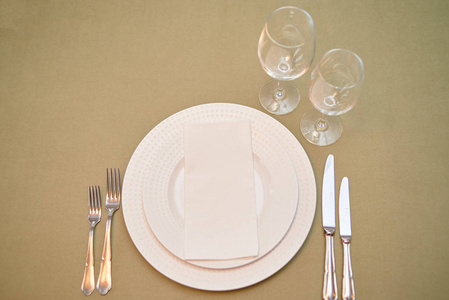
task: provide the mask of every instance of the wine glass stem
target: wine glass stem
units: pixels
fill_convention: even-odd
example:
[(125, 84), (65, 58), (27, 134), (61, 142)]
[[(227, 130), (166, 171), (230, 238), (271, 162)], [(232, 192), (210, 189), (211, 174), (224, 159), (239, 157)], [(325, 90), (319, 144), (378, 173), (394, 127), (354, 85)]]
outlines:
[(280, 101), (285, 99), (286, 98), (286, 94), (285, 90), (281, 81), (277, 81), (277, 88), (275, 89), (273, 94), (275, 101), (279, 102)]
[(329, 125), (326, 119), (323, 114), (323, 116), (322, 117), (317, 119), (315, 123), (315, 130), (318, 132), (323, 132), (328, 130)]

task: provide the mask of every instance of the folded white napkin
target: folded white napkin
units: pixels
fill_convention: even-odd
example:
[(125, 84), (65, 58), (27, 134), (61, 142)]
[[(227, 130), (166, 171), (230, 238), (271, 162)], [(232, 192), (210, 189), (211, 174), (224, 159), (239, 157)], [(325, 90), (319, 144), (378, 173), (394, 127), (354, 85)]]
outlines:
[(184, 259), (189, 260), (220, 260), (254, 256), (258, 255), (258, 241), (257, 218), (254, 181), (253, 160), (250, 122), (245, 120), (208, 123), (188, 124), (184, 126), (185, 175), (184, 198)]

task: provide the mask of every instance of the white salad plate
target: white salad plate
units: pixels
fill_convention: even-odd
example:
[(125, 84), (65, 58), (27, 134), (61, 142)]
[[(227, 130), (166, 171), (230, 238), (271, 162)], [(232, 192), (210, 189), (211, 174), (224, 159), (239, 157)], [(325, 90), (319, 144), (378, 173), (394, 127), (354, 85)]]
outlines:
[[(289, 156), (283, 148), (274, 138), (257, 128), (251, 127), (255, 187), (258, 221), (259, 255), (255, 257), (221, 260), (189, 260), (189, 263), (208, 268), (230, 268), (244, 265), (262, 257), (275, 247), (282, 239), (291, 225), (297, 210), (298, 198), (298, 186), (296, 172)], [(150, 158), (143, 189), (143, 204), (147, 220), (152, 231), (158, 239), (168, 250), (179, 258), (184, 259), (184, 148), (183, 130), (171, 133), (170, 138), (166, 139), (155, 148)]]
[[(291, 260), (302, 246), (310, 230), (315, 213), (316, 205), (316, 184), (312, 168), (306, 153), (294, 135), (279, 122), (262, 112), (242, 105), (223, 103), (213, 103), (192, 107), (179, 112), (167, 118), (150, 131), (141, 142), (130, 159), (124, 178), (122, 190), (122, 203), (123, 213), (128, 232), (136, 247), (141, 254), (154, 268), (167, 277), (181, 284), (198, 289), (216, 291), (232, 290), (246, 287), (262, 281), (277, 272)], [(235, 120), (240, 119), (250, 120), (252, 131), (263, 133), (272, 140), (277, 142), (288, 155), (297, 174), (299, 190), (299, 200), (290, 227), (283, 237), (272, 250), (256, 260), (237, 267), (227, 268), (212, 268), (199, 266), (183, 260), (166, 248), (155, 235), (146, 217), (144, 205), (144, 191), (147, 174), (155, 156), (163, 145), (171, 143), (170, 139), (176, 140), (183, 131), (183, 125), (187, 123)], [(178, 172), (167, 168), (168, 184), (176, 185), (173, 181), (179, 180), (179, 160), (178, 162)], [(178, 203), (177, 209), (169, 206), (167, 214), (181, 211)], [(166, 193), (171, 190), (175, 193), (175, 189), (166, 188), (160, 191)], [(163, 196), (167, 199), (176, 196)], [(170, 206), (177, 205), (174, 200)], [(182, 220), (179, 216), (175, 220)], [(159, 160), (165, 160), (162, 156)]]

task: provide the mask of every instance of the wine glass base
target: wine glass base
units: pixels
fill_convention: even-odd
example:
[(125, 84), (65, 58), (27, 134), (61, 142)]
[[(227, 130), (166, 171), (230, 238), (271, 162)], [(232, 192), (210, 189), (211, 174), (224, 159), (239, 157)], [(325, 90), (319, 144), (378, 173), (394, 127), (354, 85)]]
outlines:
[(298, 106), (300, 99), (300, 95), (298, 89), (291, 82), (272, 79), (265, 83), (265, 85), (260, 89), (259, 96), (259, 100), (262, 106), (269, 112), (276, 115), (283, 115), (291, 112)]
[(306, 140), (315, 145), (321, 146), (325, 146), (330, 145), (336, 142), (340, 137), (342, 133), (343, 129), (340, 119), (336, 116), (329, 116), (325, 115), (314, 109), (310, 109), (312, 110), (307, 111), (301, 120), (300, 125), (301, 133), (306, 139)]

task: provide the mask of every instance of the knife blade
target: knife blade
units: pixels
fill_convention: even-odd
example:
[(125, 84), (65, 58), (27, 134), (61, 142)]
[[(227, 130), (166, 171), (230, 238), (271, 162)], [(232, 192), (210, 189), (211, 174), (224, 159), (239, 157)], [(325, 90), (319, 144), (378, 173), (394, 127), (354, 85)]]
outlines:
[(340, 234), (342, 241), (350, 241), (352, 235), (351, 228), (350, 207), (349, 186), (349, 182), (347, 176), (342, 179), (340, 190), (339, 199), (339, 216)]
[(334, 165), (334, 156), (330, 153), (326, 161), (324, 173), (323, 177), (322, 198), (322, 219), (323, 227), (326, 232), (330, 234), (335, 232), (336, 225), (335, 210), (335, 188)]
[(344, 258), (343, 267), (342, 290), (342, 300), (355, 300), (355, 293), (351, 260), (350, 251), (350, 245), (352, 236), (351, 225), (350, 203), (349, 188), (349, 182), (347, 177), (344, 177), (341, 183), (339, 198), (339, 220), (340, 234), (343, 245), (343, 252)]
[(326, 240), (326, 246), (325, 267), (323, 287), (323, 300), (334, 300), (338, 299), (335, 265), (334, 244), (333, 236), (335, 232), (336, 225), (335, 210), (335, 186), (334, 157), (331, 153), (327, 158), (323, 177), (322, 196), (322, 222)]

